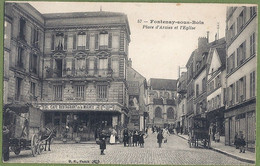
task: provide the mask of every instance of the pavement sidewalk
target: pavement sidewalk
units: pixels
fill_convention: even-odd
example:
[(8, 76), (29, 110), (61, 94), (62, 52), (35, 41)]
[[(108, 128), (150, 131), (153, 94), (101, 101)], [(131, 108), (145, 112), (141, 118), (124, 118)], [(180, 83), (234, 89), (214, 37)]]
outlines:
[[(253, 164), (255, 164), (256, 156), (256, 154), (252, 152), (248, 151), (247, 151), (244, 153), (239, 153), (239, 149), (237, 149), (234, 147), (230, 146), (226, 146), (224, 142), (225, 137), (221, 137), (220, 140), (220, 142), (211, 142), (211, 149), (215, 151), (226, 155), (241, 161), (246, 162)], [(188, 135), (175, 134), (178, 136), (184, 139), (188, 140)]]

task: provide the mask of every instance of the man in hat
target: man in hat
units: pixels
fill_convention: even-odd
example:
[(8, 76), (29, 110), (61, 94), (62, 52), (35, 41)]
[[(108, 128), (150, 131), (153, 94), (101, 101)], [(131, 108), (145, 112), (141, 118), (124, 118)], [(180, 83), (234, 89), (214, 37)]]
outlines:
[(104, 151), (106, 148), (106, 137), (105, 130), (102, 130), (99, 138), (100, 142), (100, 145), (101, 155), (105, 155), (104, 152)]

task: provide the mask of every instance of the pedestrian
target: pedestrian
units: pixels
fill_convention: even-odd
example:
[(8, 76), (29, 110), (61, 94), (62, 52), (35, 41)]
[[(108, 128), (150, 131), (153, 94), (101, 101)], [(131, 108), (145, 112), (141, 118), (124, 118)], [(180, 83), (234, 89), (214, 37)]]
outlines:
[(213, 137), (213, 141), (215, 141), (215, 136), (216, 130), (216, 126), (217, 125), (213, 124), (212, 133)]
[(238, 141), (240, 152), (238, 153), (245, 153), (245, 148), (246, 144), (243, 134), (241, 134), (239, 139), (238, 137)]
[(131, 146), (129, 147), (133, 146), (133, 135), (132, 131), (129, 131), (129, 137), (128, 142), (128, 146)]
[(9, 156), (10, 152), (9, 149), (10, 133), (7, 127), (5, 126), (3, 126), (3, 132), (2, 130), (3, 134), (3, 140), (2, 153), (2, 157), (4, 161), (8, 161), (9, 160)]
[(128, 129), (125, 129), (123, 133), (123, 137), (124, 147), (126, 147), (126, 145), (128, 142), (129, 137), (128, 133)]
[(156, 132), (155, 131), (155, 127), (153, 125), (152, 127), (152, 133)]
[(106, 141), (107, 135), (105, 134), (105, 130), (102, 130), (100, 136), (99, 135), (100, 144), (99, 142), (101, 153), (101, 155), (105, 155), (104, 151), (106, 148)]
[(161, 146), (163, 138), (162, 131), (159, 131), (158, 135), (157, 136), (157, 143), (159, 144), (159, 148), (161, 148)]
[(138, 137), (138, 133), (135, 129), (133, 136), (133, 146), (137, 146)]
[(110, 144), (115, 144), (115, 138), (117, 134), (116, 130), (113, 128), (112, 129), (110, 137)]
[(215, 133), (215, 142), (220, 142), (220, 135), (218, 131)]
[(164, 140), (164, 143), (167, 143), (167, 137), (171, 135), (170, 134), (167, 128), (163, 129), (163, 132), (162, 132)]
[(144, 138), (145, 134), (144, 133), (140, 133), (139, 139), (140, 147), (143, 148), (144, 148)]
[(236, 131), (234, 139), (234, 144), (237, 150), (238, 148), (239, 150), (238, 139), (238, 133)]

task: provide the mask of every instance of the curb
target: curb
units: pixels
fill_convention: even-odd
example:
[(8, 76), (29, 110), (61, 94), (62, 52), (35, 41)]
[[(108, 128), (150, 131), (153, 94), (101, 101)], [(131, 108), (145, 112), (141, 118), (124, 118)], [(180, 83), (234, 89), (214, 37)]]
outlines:
[[(209, 149), (225, 155), (231, 157), (240, 161), (245, 162), (252, 164), (255, 164), (255, 161), (253, 160), (242, 158), (232, 154), (226, 152), (219, 149), (210, 147)], [(176, 134), (174, 134), (181, 138), (187, 140), (186, 138)]]

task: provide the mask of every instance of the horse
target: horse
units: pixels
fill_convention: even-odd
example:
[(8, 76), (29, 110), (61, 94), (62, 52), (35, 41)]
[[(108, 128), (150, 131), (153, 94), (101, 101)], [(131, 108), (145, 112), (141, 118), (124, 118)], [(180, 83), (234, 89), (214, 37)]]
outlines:
[(51, 151), (50, 147), (51, 143), (51, 140), (56, 137), (56, 133), (57, 131), (55, 129), (51, 130), (50, 129), (46, 127), (44, 131), (42, 132), (41, 133), (41, 141), (45, 141), (45, 145), (44, 150), (45, 152), (46, 150), (47, 145), (49, 145), (48, 147), (48, 151)]

